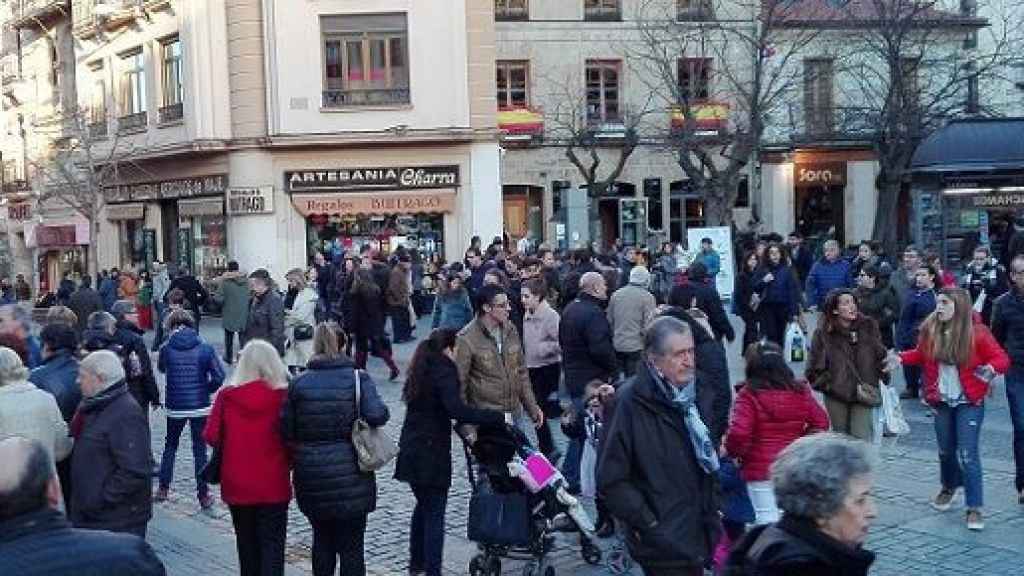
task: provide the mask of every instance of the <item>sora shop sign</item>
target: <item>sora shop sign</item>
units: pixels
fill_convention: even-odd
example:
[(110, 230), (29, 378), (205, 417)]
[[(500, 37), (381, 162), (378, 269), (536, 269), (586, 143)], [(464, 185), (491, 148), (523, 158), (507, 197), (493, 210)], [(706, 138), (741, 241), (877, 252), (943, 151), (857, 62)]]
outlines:
[(459, 183), (459, 167), (455, 165), (440, 166), (370, 167), (357, 168), (286, 171), (285, 176), (286, 189), (290, 192), (390, 190), (407, 190), (457, 187)]

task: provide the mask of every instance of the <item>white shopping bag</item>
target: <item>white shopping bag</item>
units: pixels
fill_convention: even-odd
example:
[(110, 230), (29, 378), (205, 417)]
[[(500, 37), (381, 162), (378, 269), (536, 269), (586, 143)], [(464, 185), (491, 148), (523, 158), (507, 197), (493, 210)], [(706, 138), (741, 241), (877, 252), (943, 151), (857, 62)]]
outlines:
[(788, 325), (785, 335), (784, 344), (784, 356), (788, 362), (797, 363), (805, 362), (806, 356), (806, 337), (803, 331), (797, 323), (793, 322)]
[(882, 400), (881, 413), (881, 420), (884, 435), (889, 436), (898, 436), (907, 434), (910, 430), (909, 425), (903, 415), (902, 408), (900, 402), (899, 396), (894, 387), (881, 382), (881, 394)]
[(580, 474), (580, 481), (581, 495), (590, 498), (595, 498), (597, 493), (596, 484), (596, 475), (597, 453), (595, 442), (589, 438), (582, 443), (584, 444), (581, 461)]
[(987, 292), (983, 289), (980, 293), (973, 305), (973, 310), (978, 313), (982, 313), (987, 297)]

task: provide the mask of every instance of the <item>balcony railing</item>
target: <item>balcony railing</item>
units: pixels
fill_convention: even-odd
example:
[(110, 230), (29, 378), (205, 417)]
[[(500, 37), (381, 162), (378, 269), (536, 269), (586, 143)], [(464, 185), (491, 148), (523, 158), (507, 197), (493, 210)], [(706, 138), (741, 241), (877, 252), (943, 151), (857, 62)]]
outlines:
[(166, 106), (160, 108), (158, 112), (159, 119), (159, 123), (164, 124), (182, 120), (184, 115), (183, 104), (181, 103), (177, 103)]
[(620, 21), (622, 18), (620, 8), (616, 6), (614, 7), (586, 7), (584, 16), (586, 21)]
[(517, 5), (517, 3), (512, 1), (504, 2), (499, 1), (496, 5), (495, 10), (495, 19), (498, 21), (525, 21), (529, 20), (529, 10), (525, 1), (521, 4)]
[(338, 108), (368, 106), (382, 106), (410, 104), (410, 88), (391, 88), (389, 89), (362, 89), (340, 90), (323, 90), (323, 108)]
[(144, 111), (138, 113), (130, 114), (123, 116), (118, 119), (118, 133), (134, 132), (143, 130), (146, 128), (148, 120), (148, 113)]
[[(695, 136), (714, 136), (723, 134), (727, 130), (730, 111), (729, 103), (708, 101), (709, 102), (691, 103), (688, 108), (693, 119), (692, 129)], [(687, 116), (682, 106), (676, 106), (671, 111), (671, 129), (673, 133), (678, 134), (685, 130), (689, 129), (687, 122)]]
[(13, 27), (20, 27), (37, 22), (55, 13), (61, 13), (69, 7), (70, 0), (9, 0), (12, 18), (11, 23)]
[(797, 142), (803, 142), (819, 140), (861, 140), (869, 137), (878, 130), (880, 120), (877, 111), (863, 107), (836, 106), (810, 110), (803, 110), (801, 114), (794, 114), (791, 109), (791, 118), (800, 117), (802, 121), (792, 122), (790, 139)]

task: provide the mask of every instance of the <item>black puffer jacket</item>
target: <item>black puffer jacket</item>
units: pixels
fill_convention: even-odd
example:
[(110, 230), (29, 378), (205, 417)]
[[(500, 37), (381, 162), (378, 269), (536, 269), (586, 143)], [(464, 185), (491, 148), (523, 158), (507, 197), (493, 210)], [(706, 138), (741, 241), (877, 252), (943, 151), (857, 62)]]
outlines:
[(395, 474), (395, 479), (413, 484), (441, 488), (450, 488), (452, 474), (451, 449), (452, 420), (469, 424), (491, 424), (500, 425), (503, 421), (503, 414), (497, 411), (473, 408), (464, 403), (460, 394), (461, 387), (456, 366), (449, 358), (443, 357), (438, 361), (431, 363), (420, 380), (420, 386), (424, 387), (415, 398), (410, 401), (402, 430)]
[(613, 345), (611, 329), (601, 302), (589, 294), (581, 293), (564, 310), (559, 326), (559, 339), (562, 351), (565, 384), (571, 396), (582, 397), (586, 384), (595, 379), (610, 381), (617, 372), (617, 361)]
[[(373, 511), (376, 505), (375, 474), (360, 472), (355, 450), (351, 442), (351, 431), (355, 418), (355, 372), (353, 362), (345, 357), (329, 360), (314, 357), (307, 365), (307, 371), (290, 385), (282, 416), (283, 437), (292, 446), (293, 464), (293, 482), (299, 509), (310, 518), (325, 519), (358, 517)], [(361, 416), (372, 427), (382, 426), (389, 420), (389, 411), (379, 396), (373, 381), (365, 372), (361, 372)]]
[(723, 575), (730, 576), (867, 576), (876, 554), (861, 548), (852, 548), (820, 532), (811, 521), (784, 516), (777, 524), (755, 527), (732, 548)]
[(724, 338), (730, 342), (735, 339), (734, 330), (726, 314), (721, 298), (712, 282), (708, 279), (699, 277), (690, 279), (684, 284), (675, 286), (670, 293), (670, 303), (674, 306), (689, 308), (694, 301), (697, 308), (706, 314), (716, 339)]
[(1000, 296), (994, 303), (991, 321), (991, 330), (996, 339), (1009, 355), (1013, 365), (1018, 366), (1024, 365), (1024, 296), (1015, 288)]

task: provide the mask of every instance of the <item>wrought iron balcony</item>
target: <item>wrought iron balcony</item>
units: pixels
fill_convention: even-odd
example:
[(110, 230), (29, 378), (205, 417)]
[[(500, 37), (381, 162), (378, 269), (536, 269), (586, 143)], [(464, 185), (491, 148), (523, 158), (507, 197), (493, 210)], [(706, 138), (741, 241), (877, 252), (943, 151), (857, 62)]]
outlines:
[(105, 138), (108, 134), (108, 123), (104, 119), (90, 123), (88, 126), (88, 130), (90, 138)]
[(58, 14), (67, 14), (70, 7), (70, 0), (8, 0), (11, 6), (11, 25), (15, 28), (20, 28), (29, 25), (37, 25), (41, 21)]
[(323, 108), (338, 108), (368, 106), (383, 106), (409, 104), (411, 100), (410, 88), (405, 88), (332, 90), (323, 90)]
[(121, 134), (129, 132), (135, 132), (145, 130), (148, 122), (148, 113), (144, 111), (138, 113), (130, 114), (123, 116), (118, 119), (118, 133)]
[(158, 110), (159, 122), (162, 124), (174, 122), (182, 120), (184, 115), (183, 102), (162, 107)]

